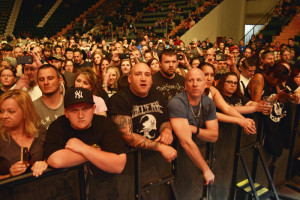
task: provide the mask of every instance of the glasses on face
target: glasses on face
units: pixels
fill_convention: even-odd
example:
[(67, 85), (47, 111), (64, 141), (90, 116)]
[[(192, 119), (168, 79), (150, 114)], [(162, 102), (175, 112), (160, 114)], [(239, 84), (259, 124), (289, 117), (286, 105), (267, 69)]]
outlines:
[(224, 81), (231, 85), (234, 84), (232, 85), (237, 85), (238, 83), (239, 82), (229, 81)]
[(6, 77), (10, 78), (14, 76), (15, 75), (1, 75), (2, 78), (6, 78)]

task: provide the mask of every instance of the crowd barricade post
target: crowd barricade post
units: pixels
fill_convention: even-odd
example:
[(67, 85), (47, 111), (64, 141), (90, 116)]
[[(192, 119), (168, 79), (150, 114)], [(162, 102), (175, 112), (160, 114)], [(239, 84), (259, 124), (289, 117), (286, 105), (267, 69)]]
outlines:
[[(113, 196), (121, 200), (150, 199), (178, 199), (182, 200), (187, 199), (191, 200), (206, 197), (206, 199), (235, 199), (236, 184), (241, 181), (247, 178), (242, 166), (239, 153), (241, 148), (261, 140), (260, 134), (256, 135), (248, 135), (244, 134), (241, 128), (231, 124), (219, 123), (219, 137), (217, 142), (213, 144), (203, 142), (199, 140), (194, 139), (204, 157), (207, 155), (207, 159), (216, 178), (214, 184), (207, 188), (203, 186), (204, 181), (202, 173), (189, 158), (176, 140), (174, 141), (178, 151), (178, 158), (172, 163), (167, 163), (159, 152), (136, 150), (132, 150), (127, 153), (127, 162), (123, 172), (119, 174), (111, 176), (115, 180), (112, 182), (106, 182), (103, 180), (97, 180), (98, 187), (106, 189), (98, 192), (102, 197), (109, 196)], [(84, 165), (78, 166), (66, 169), (47, 169), (45, 173), (40, 177), (36, 178), (30, 173), (8, 179), (0, 180), (0, 193), (1, 199), (13, 200), (14, 199), (22, 200), (49, 199), (86, 199), (86, 185), (89, 189), (84, 170)], [(289, 140), (291, 149), (285, 149), (284, 152), (277, 162), (286, 166), (279, 170), (275, 170), (271, 175), (274, 180), (274, 185), (279, 185), (282, 179), (290, 172), (286, 169), (297, 169), (293, 166), (295, 155), (299, 155), (300, 151), (299, 145), (300, 141), (299, 130), (299, 115), (294, 123), (290, 123), (293, 129), (293, 134)], [(262, 166), (258, 160), (258, 155), (253, 151), (245, 151), (243, 156), (250, 173), (255, 180), (268, 187), (268, 182)], [(107, 183), (115, 183), (114, 189), (109, 190), (110, 185)], [(294, 113), (289, 120), (293, 120), (298, 115)], [(271, 160), (267, 156), (267, 166), (270, 166)], [(256, 118), (256, 121), (259, 125), (260, 120)], [(291, 110), (296, 110), (292, 105)], [(262, 131), (262, 126), (257, 128)], [(114, 191), (113, 195), (108, 192)], [(266, 153), (262, 153), (264, 157)]]

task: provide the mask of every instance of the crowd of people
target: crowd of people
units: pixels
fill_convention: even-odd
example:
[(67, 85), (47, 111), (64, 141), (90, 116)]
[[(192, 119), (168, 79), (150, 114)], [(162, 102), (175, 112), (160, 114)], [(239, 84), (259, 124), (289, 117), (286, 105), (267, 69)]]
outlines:
[[(157, 37), (151, 27), (146, 27), (143, 33), (138, 33), (136, 39), (129, 40), (123, 35), (109, 43), (93, 34), (76, 34), (70, 37), (60, 36), (38, 40), (28, 37), (24, 40), (13, 38), (8, 40), (0, 36), (0, 84), (0, 179), (12, 177), (32, 171), (34, 176), (40, 176), (48, 167), (59, 168), (71, 167), (90, 161), (88, 173), (90, 183), (95, 183), (98, 179), (111, 173), (122, 173), (126, 163), (126, 154), (129, 148), (134, 148), (159, 152), (166, 162), (171, 162), (178, 156), (174, 141), (175, 137), (186, 154), (203, 175), (205, 184), (213, 184), (215, 177), (198, 146), (198, 141), (214, 142), (218, 140), (219, 122), (235, 124), (242, 127), (245, 134), (256, 134), (258, 130), (252, 114), (257, 113), (264, 118), (264, 147), (267, 153), (276, 157), (280, 156), (284, 147), (283, 140), (288, 113), (287, 104), (300, 104), (300, 71), (299, 64), (300, 50), (293, 38), (289, 38), (287, 44), (267, 43), (262, 34), (253, 37), (247, 46), (242, 39), (235, 45), (232, 38), (212, 43), (209, 38), (199, 42), (195, 37), (187, 45), (178, 37)], [(91, 184), (89, 195), (98, 199), (97, 184)], [(175, 13), (181, 11), (172, 3), (170, 7)], [(124, 31), (132, 22), (133, 18), (128, 18)], [(106, 32), (110, 25), (100, 27)], [(197, 18), (197, 11), (191, 16)], [(125, 13), (130, 14), (130, 7)], [(159, 9), (154, 7), (149, 10)], [(213, 5), (204, 4), (208, 7)]]
[[(159, 152), (169, 163), (177, 157), (177, 152), (173, 146), (174, 137), (178, 138), (179, 142), (192, 161), (203, 173), (205, 184), (213, 184), (214, 174), (205, 161), (194, 140), (195, 138), (208, 142), (215, 142), (218, 137), (218, 122), (232, 123), (241, 126), (246, 134), (256, 134), (256, 124), (249, 114), (258, 112), (264, 114), (266, 122), (264, 127), (265, 137), (264, 147), (269, 154), (281, 156), (283, 146), (282, 141), (283, 122), (288, 114), (286, 108), (287, 102), (300, 104), (300, 87), (299, 48), (291, 37), (288, 41), (288, 45), (275, 45), (266, 43), (261, 34), (246, 47), (242, 41), (235, 45), (232, 38), (212, 44), (208, 38), (204, 41), (198, 41), (195, 37), (187, 46), (178, 38), (161, 38), (157, 42), (145, 35), (139, 40), (129, 40), (114, 41), (109, 44), (104, 41), (97, 42), (91, 37), (85, 35), (81, 37), (46, 39), (35, 41), (30, 39), (8, 43), (3, 41), (1, 47), (0, 79), (1, 83), (0, 110), (0, 137), (1, 179), (18, 175), (31, 170), (35, 176), (41, 175), (48, 165), (55, 168), (68, 167), (90, 161), (92, 166), (91, 177), (98, 177), (94, 174), (121, 173), (126, 163), (126, 146)], [(25, 147), (29, 153), (31, 158), (21, 158), (20, 153)]]

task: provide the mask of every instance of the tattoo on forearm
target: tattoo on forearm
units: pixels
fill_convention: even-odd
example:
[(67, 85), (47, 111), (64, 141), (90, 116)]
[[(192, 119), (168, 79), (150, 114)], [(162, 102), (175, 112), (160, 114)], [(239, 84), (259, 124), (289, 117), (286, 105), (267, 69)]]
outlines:
[(148, 139), (143, 137), (144, 136), (141, 136), (134, 139), (133, 147), (134, 146), (136, 146), (134, 147), (146, 150), (150, 150), (154, 151), (158, 148), (159, 144), (158, 142), (152, 141)]
[(117, 124), (123, 135), (128, 136), (132, 135), (133, 130), (132, 129), (132, 121), (131, 117), (127, 116), (119, 115), (117, 115), (112, 117), (113, 121)]
[(154, 151), (158, 148), (159, 144), (159, 143), (148, 139), (140, 135), (136, 134), (133, 133), (133, 126), (131, 117), (122, 115), (116, 115), (112, 117), (113, 121), (117, 124), (123, 136), (127, 136), (125, 140), (127, 144), (128, 145), (133, 147), (142, 149), (146, 150), (150, 150)]
[(159, 132), (161, 133), (167, 128), (172, 131), (172, 128), (170, 122), (164, 122), (161, 126)]

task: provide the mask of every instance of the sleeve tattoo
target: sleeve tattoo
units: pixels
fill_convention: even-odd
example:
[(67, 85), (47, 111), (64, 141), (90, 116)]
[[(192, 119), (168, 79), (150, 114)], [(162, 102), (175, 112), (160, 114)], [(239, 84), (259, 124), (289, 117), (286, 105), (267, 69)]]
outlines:
[(120, 115), (116, 115), (112, 117), (113, 120), (117, 125), (119, 129), (122, 133), (124, 139), (127, 144), (128, 145), (132, 147), (138, 148), (146, 150), (150, 150), (154, 151), (158, 149), (159, 143), (148, 139), (138, 134), (134, 133), (133, 132), (133, 127), (132, 120), (130, 116)]
[(122, 134), (123, 135), (128, 136), (132, 135), (133, 130), (132, 128), (133, 124), (132, 126), (132, 121), (131, 117), (122, 115), (116, 115), (112, 117), (113, 121), (117, 124), (118, 128), (121, 130)]

